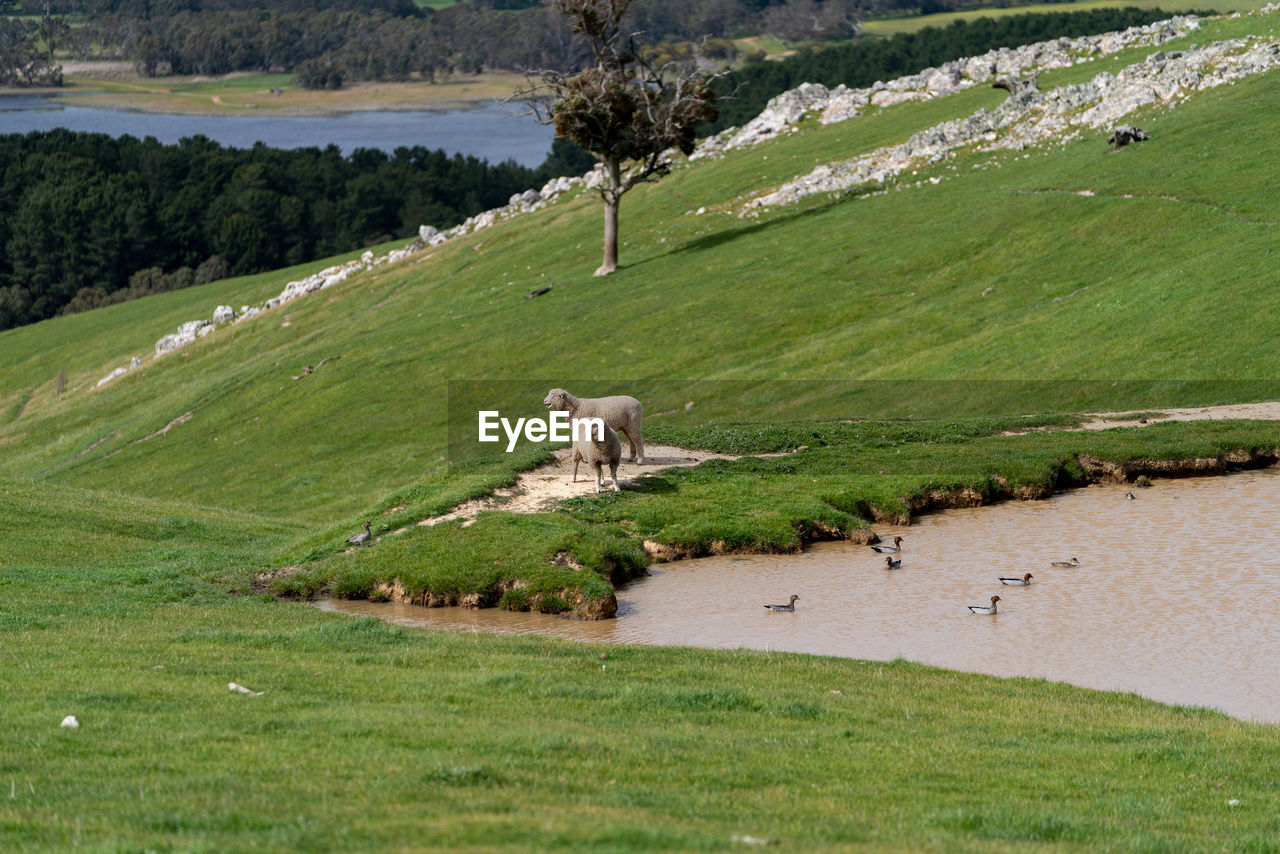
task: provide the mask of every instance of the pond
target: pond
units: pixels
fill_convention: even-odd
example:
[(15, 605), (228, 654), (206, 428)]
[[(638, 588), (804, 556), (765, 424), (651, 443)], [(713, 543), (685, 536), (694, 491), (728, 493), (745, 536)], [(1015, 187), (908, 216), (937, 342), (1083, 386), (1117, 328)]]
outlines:
[[(1280, 538), (1280, 470), (1272, 469), (1217, 477), (1158, 481), (1149, 489), (1104, 485), (1062, 493), (1048, 500), (948, 511), (922, 517), (911, 527), (878, 526), (881, 538), (903, 535), (900, 569), (890, 571), (868, 546), (820, 542), (799, 555), (727, 556), (656, 565), (651, 575), (620, 590), (618, 619), (586, 623), (538, 615), (349, 601), (320, 602), (328, 610), (373, 615), (411, 626), (511, 633), (536, 633), (583, 641), (776, 650), (878, 660), (902, 658), (946, 668), (1004, 676), (1042, 677), (1097, 689), (1130, 691), (1168, 703), (1214, 707), (1241, 718), (1280, 724)], [(974, 615), (966, 606), (988, 603), (992, 595), (1002, 596), (995, 616)], [(794, 613), (768, 613), (764, 603), (785, 603), (792, 593), (799, 596)], [(1003, 587), (999, 577), (1035, 576), (1027, 587)], [(1053, 568), (1050, 561), (1078, 557), (1078, 568)]]
[(265, 115), (233, 116), (157, 114), (67, 105), (54, 98), (20, 94), (0, 95), (0, 134), (45, 131), (57, 128), (143, 138), (150, 136), (170, 145), (186, 137), (202, 135), (229, 147), (249, 148), (259, 141), (276, 148), (324, 147), (333, 143), (347, 155), (359, 147), (391, 151), (396, 148), (417, 146), (474, 156), (495, 163), (510, 159), (530, 168), (542, 164), (550, 150), (553, 131), (506, 105), (490, 101), (471, 109), (438, 111), (365, 111), (306, 117)]

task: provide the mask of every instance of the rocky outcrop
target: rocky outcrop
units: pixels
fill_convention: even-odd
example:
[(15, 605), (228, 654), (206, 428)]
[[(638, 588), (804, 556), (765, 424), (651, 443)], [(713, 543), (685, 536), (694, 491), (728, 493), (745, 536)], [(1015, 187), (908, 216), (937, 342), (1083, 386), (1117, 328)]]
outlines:
[(978, 56), (959, 59), (887, 82), (879, 81), (868, 87), (853, 89), (841, 85), (829, 90), (820, 84), (807, 83), (772, 98), (760, 115), (739, 129), (731, 129), (701, 142), (690, 159), (697, 160), (794, 132), (798, 124), (807, 117), (816, 114), (823, 125), (853, 118), (868, 107), (889, 107), (902, 103), (943, 97), (979, 85), (1008, 80), (1020, 91), (1010, 90), (1015, 95), (1027, 87), (1034, 89), (1034, 74), (1094, 60), (1133, 46), (1158, 45), (1198, 28), (1199, 20), (1193, 16), (1183, 16), (1119, 32), (1075, 38), (1062, 38), (1010, 48), (999, 48)]
[(975, 151), (1018, 150), (1052, 141), (1066, 141), (1083, 132), (1113, 127), (1118, 120), (1139, 108), (1154, 104), (1173, 105), (1196, 93), (1280, 66), (1280, 44), (1252, 37), (1214, 43), (1183, 52), (1158, 52), (1116, 74), (1102, 73), (1085, 83), (1043, 91), (1016, 85), (1009, 98), (994, 110), (980, 110), (967, 117), (945, 122), (915, 134), (906, 143), (885, 147), (849, 160), (825, 164), (745, 204), (744, 213), (790, 204), (812, 195), (843, 191), (863, 185), (880, 185), (907, 170), (942, 162), (963, 146)]

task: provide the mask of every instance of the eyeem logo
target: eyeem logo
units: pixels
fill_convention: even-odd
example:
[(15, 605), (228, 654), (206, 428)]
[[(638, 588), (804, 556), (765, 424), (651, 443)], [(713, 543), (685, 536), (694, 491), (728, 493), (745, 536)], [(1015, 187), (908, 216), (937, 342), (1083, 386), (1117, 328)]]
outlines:
[(549, 419), (533, 418), (518, 418), (514, 425), (497, 410), (479, 410), (478, 415), (478, 442), (487, 443), (502, 441), (497, 431), (500, 426), (507, 438), (506, 452), (511, 453), (522, 433), (529, 442), (551, 441), (556, 442), (603, 440), (605, 435), (603, 419), (597, 417), (570, 419), (568, 411), (551, 411)]

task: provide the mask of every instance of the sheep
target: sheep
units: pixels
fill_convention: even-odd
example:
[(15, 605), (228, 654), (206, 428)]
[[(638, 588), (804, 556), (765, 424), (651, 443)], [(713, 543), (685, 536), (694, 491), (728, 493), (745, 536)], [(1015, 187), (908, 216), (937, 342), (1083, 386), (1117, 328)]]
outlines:
[(575, 438), (572, 449), (573, 469), (573, 482), (576, 483), (579, 462), (586, 461), (593, 467), (596, 473), (596, 493), (601, 493), (603, 484), (603, 464), (608, 463), (613, 484), (613, 491), (619, 492), (617, 471), (621, 456), (621, 442), (616, 432), (603, 422), (596, 422), (603, 431), (603, 438), (596, 438), (600, 431), (593, 428), (584, 431), (580, 437)]
[(641, 403), (633, 397), (621, 395), (598, 398), (577, 398), (563, 389), (553, 388), (543, 401), (547, 410), (568, 412), (570, 419), (600, 418), (613, 430), (627, 435), (630, 453), (629, 462), (644, 464), (644, 448), (641, 433), (643, 410)]

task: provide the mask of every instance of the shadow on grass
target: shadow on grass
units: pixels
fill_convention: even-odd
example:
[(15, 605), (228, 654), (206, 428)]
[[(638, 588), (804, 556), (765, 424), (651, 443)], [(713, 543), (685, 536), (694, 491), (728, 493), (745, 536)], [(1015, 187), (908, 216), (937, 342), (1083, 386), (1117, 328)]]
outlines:
[(697, 252), (714, 249), (728, 243), (755, 236), (769, 229), (803, 219), (824, 212), (840, 202), (836, 200), (823, 204), (819, 204), (772, 217), (763, 221), (759, 221), (733, 228), (718, 230), (713, 233), (692, 239), (675, 247), (668, 252), (651, 256), (630, 264), (620, 265), (619, 270), (637, 268), (660, 258), (676, 256), (690, 252)]

